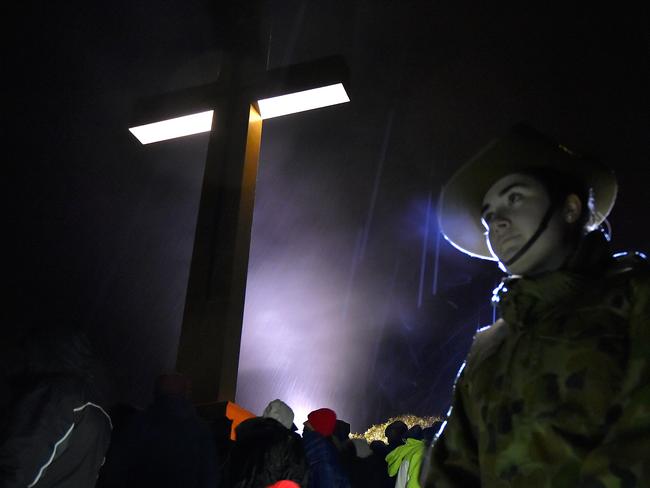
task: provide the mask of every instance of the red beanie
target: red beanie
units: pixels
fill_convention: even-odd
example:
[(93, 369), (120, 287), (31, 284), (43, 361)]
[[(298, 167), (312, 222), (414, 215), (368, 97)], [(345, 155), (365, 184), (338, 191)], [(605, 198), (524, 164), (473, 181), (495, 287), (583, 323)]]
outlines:
[(293, 481), (287, 480), (283, 480), (269, 486), (268, 488), (301, 488), (298, 484)]
[(322, 408), (311, 412), (308, 416), (308, 421), (315, 431), (326, 437), (331, 436), (335, 428), (337, 419), (336, 414), (333, 410), (326, 408)]

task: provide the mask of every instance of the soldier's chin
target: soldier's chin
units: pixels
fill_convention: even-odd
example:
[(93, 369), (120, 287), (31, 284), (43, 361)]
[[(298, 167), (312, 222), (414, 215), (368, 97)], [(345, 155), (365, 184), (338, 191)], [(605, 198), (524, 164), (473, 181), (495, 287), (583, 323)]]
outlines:
[(506, 263), (512, 259), (515, 256), (519, 249), (519, 246), (513, 245), (506, 245), (502, 250), (501, 248), (497, 254), (498, 259), (502, 263)]

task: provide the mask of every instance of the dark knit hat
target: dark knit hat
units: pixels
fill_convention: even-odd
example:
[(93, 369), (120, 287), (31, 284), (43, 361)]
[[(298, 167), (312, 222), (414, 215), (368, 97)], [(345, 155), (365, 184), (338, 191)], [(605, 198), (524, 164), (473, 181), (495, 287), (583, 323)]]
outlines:
[(313, 411), (308, 414), (308, 421), (315, 431), (326, 437), (331, 436), (334, 431), (336, 424), (336, 413), (332, 410), (328, 408), (322, 408)]
[(351, 427), (349, 423), (344, 421), (340, 419), (337, 419), (333, 433), (334, 436), (341, 441), (344, 442), (348, 440), (351, 432)]

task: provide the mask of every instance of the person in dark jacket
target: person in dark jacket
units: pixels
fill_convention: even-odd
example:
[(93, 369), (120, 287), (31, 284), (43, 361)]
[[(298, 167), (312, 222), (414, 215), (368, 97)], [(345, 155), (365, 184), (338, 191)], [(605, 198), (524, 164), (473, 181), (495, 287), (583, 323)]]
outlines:
[(384, 459), (373, 452), (365, 439), (361, 438), (348, 439), (345, 444), (340, 457), (342, 466), (349, 478), (352, 488), (393, 488), (394, 483), (388, 475), (386, 463)]
[(349, 423), (337, 418), (336, 423), (331, 439), (334, 444), (339, 452), (346, 450), (349, 446), (351, 428)]
[(88, 340), (82, 331), (50, 327), (46, 329), (30, 332), (11, 350), (12, 356), (3, 355), (3, 360), (11, 359), (11, 371), (6, 371), (6, 386), (11, 389), (11, 399), (5, 410), (7, 415), (0, 437), (0, 479), (2, 488), (94, 487), (109, 444), (111, 433), (111, 420), (102, 406), (101, 395), (94, 375), (99, 369)]
[(304, 424), (303, 442), (310, 472), (310, 488), (350, 488), (349, 478), (344, 471), (339, 458), (339, 453), (330, 438), (334, 431), (336, 424), (336, 414), (332, 409), (323, 408), (310, 412), (308, 419)]
[(100, 483), (101, 488), (130, 488), (142, 487), (171, 488), (214, 488), (219, 486), (218, 460), (211, 432), (207, 426), (198, 416), (188, 397), (190, 387), (189, 380), (181, 374), (163, 374), (156, 380), (154, 398), (150, 406), (140, 413), (136, 413), (114, 437), (105, 465), (102, 469)]
[[(229, 465), (229, 484), (234, 488), (253, 488), (269, 486), (283, 480), (293, 481), (302, 487), (306, 487), (308, 480), (308, 466), (300, 437), (273, 417), (255, 417), (244, 421), (236, 427), (236, 440), (232, 449)], [(290, 426), (292, 420), (288, 420)]]
[(409, 429), (407, 425), (401, 420), (397, 420), (388, 425), (385, 429), (384, 433), (387, 439), (388, 443), (388, 452), (389, 452), (400, 446), (402, 446), (405, 442), (406, 435)]

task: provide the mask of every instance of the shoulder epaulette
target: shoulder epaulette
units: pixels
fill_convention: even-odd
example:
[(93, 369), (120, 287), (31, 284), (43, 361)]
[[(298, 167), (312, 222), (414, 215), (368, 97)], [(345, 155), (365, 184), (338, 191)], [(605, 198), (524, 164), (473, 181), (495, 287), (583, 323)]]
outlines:
[(636, 271), (645, 271), (650, 270), (650, 264), (647, 257), (644, 253), (637, 251), (632, 252), (619, 252), (614, 254), (607, 274), (614, 275)]

